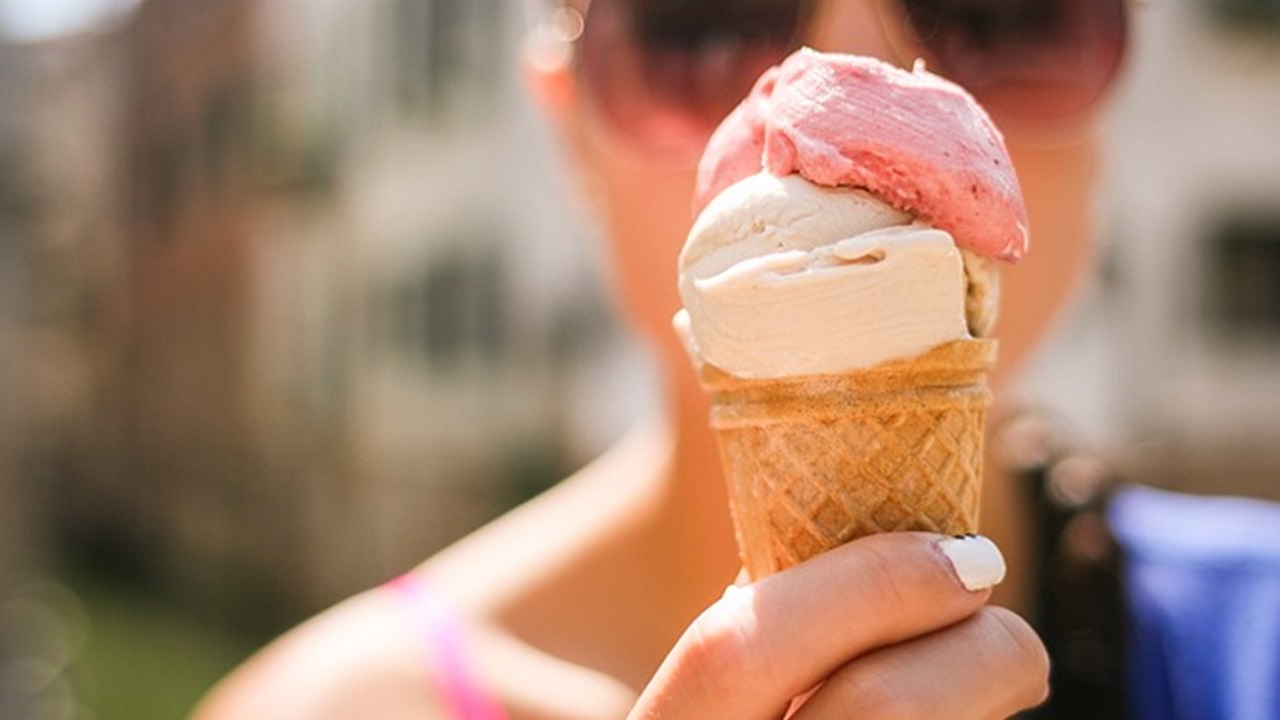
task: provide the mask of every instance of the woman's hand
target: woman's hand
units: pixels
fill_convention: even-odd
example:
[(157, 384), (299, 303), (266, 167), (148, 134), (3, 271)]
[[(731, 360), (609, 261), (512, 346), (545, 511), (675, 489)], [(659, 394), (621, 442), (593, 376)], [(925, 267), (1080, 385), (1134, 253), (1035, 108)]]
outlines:
[[(1047, 694), (1048, 658), (1038, 637), (1021, 618), (1002, 608), (984, 607), (990, 588), (1003, 577), (1003, 559), (990, 541), (982, 537), (949, 538), (923, 533), (892, 533), (863, 538), (749, 586), (732, 588), (696, 619), (675, 645), (631, 712), (630, 718), (760, 720), (830, 718), (953, 718), (958, 720), (1003, 718), (1042, 702)], [(813, 690), (802, 704), (791, 700)]]

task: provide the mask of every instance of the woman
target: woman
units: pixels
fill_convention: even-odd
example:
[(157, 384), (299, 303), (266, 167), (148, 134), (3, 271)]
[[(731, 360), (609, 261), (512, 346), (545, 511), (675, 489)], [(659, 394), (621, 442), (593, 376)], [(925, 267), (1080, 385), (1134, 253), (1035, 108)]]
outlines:
[[(927, 2), (742, 0), (709, 3), (598, 0), (553, 12), (554, 45), (535, 52), (527, 70), (533, 91), (560, 131), (598, 205), (610, 236), (619, 293), (633, 327), (651, 343), (666, 375), (664, 423), (636, 429), (610, 452), (548, 493), (471, 535), (391, 585), (353, 598), (295, 629), (252, 659), (218, 687), (196, 714), (203, 720), (377, 717), (562, 718), (778, 718), (877, 717), (1002, 718), (1040, 702), (1047, 693), (1045, 652), (1031, 628), (1013, 612), (988, 604), (1001, 555), (987, 540), (952, 540), (911, 532), (863, 539), (753, 585), (731, 587), (739, 566), (704, 395), (669, 324), (676, 307), (674, 259), (687, 230), (697, 148), (758, 73), (798, 44), (906, 61), (922, 53), (934, 68), (969, 86), (1005, 129), (1030, 208), (1034, 246), (1026, 261), (1005, 274), (999, 387), (1035, 343), (1087, 264), (1088, 190), (1094, 147), (1088, 124), (1121, 56), (1125, 17), (1121, 1), (1042, 0), (1038, 3)], [(1012, 572), (998, 599), (1017, 607), (1025, 574), (1018, 523), (998, 477), (988, 480), (984, 529), (1006, 549)], [(918, 42), (907, 17), (933, 22), (928, 44)]]

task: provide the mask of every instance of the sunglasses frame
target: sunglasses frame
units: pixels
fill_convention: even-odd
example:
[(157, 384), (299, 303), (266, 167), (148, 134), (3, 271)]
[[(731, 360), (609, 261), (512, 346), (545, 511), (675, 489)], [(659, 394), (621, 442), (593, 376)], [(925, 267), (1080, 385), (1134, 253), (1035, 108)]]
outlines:
[[(995, 102), (980, 88), (968, 88), (989, 111), (998, 125), (1008, 134), (1013, 132), (1021, 139), (1059, 141), (1089, 128), (1108, 94), (1115, 85), (1126, 55), (1132, 7), (1145, 5), (1145, 0), (1058, 0), (1065, 3), (1113, 6), (1119, 15), (1117, 31), (1112, 38), (1107, 66), (1084, 100), (1057, 116), (1046, 117), (1041, 105), (1029, 100)], [(591, 25), (590, 16), (595, 0), (568, 0), (544, 11), (533, 30), (536, 63), (567, 66), (584, 89), (587, 101), (595, 104), (595, 112), (608, 117), (613, 114), (604, 104), (582, 60)], [(924, 41), (911, 37), (915, 31), (902, 16), (906, 13), (905, 0), (869, 0), (894, 57), (883, 58), (906, 68), (921, 56), (931, 70), (947, 77), (948, 69)], [(613, 128), (650, 154), (688, 163), (690, 154), (694, 162), (707, 136), (732, 108), (731, 104), (716, 118), (710, 119), (697, 141), (688, 139), (662, 147), (621, 127)], [(773, 62), (780, 62), (791, 51), (802, 46), (813, 33), (817, 6), (824, 0), (796, 0), (796, 23), (783, 52)], [(1032, 91), (1046, 92), (1043, 88), (1028, 87)], [(608, 3), (623, 0), (599, 0)], [(1010, 107), (1022, 102), (1022, 107)]]

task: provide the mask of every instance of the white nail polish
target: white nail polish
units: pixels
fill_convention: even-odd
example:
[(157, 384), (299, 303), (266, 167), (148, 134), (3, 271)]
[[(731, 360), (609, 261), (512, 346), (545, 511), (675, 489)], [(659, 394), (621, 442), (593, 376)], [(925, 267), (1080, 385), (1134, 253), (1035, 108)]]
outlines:
[(727, 587), (717, 604), (722, 610), (733, 612), (748, 610), (753, 603), (754, 597), (753, 587), (734, 584)]
[(995, 544), (985, 536), (977, 535), (967, 535), (956, 537), (946, 538), (939, 543), (939, 547), (951, 563), (963, 586), (970, 591), (977, 591), (987, 589), (1001, 582), (1005, 576), (1006, 566), (1001, 553)]
[(750, 598), (751, 593), (751, 589), (745, 586), (739, 585), (735, 583), (727, 586), (723, 594), (723, 599), (730, 601), (742, 602)]

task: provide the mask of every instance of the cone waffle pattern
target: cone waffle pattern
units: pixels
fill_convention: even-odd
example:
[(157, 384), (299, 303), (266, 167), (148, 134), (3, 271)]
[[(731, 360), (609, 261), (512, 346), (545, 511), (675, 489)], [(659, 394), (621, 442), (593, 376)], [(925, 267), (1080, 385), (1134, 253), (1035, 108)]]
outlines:
[(964, 340), (949, 343), (911, 360), (895, 361), (851, 374), (753, 381), (735, 378), (710, 367), (701, 368), (704, 385), (713, 392), (712, 426), (718, 435), (742, 561), (753, 579), (776, 572), (854, 538), (878, 532), (921, 530), (952, 534), (976, 531), (982, 467), (983, 426), (989, 397), (984, 378), (996, 352), (994, 340)]

